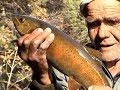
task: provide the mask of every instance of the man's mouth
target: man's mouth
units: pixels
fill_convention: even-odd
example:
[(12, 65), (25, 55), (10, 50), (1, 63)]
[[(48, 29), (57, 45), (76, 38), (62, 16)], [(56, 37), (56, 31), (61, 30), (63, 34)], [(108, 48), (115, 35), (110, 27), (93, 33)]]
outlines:
[(108, 50), (112, 48), (115, 44), (100, 44), (99, 46), (100, 48), (98, 49), (103, 50)]

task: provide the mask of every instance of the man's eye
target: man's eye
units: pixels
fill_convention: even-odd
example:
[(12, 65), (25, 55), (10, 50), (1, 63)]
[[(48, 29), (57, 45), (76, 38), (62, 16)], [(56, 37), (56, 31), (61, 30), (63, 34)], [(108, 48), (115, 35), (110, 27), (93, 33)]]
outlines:
[(94, 21), (96, 22), (87, 23), (87, 26), (90, 28), (95, 28), (101, 25), (102, 24), (98, 21)]
[(109, 20), (111, 21), (108, 21), (105, 23), (111, 26), (117, 25), (120, 24), (120, 22), (119, 21), (115, 21)]

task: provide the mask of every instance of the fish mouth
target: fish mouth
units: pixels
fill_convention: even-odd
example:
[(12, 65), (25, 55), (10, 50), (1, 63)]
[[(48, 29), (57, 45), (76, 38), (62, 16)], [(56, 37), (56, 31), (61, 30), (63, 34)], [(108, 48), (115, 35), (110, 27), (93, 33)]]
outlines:
[(12, 20), (15, 25), (18, 26), (20, 23), (16, 17), (12, 17)]

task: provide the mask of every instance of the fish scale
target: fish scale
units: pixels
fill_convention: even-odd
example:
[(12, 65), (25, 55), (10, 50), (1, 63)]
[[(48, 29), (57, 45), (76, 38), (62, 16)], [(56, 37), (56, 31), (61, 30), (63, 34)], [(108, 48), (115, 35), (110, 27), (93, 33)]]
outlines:
[(58, 29), (52, 25), (48, 23), (38, 19), (31, 17), (23, 15), (13, 15), (12, 20), (13, 18), (13, 22), (16, 28), (20, 34), (21, 36), (31, 32), (37, 28), (41, 28), (44, 29), (48, 27), (52, 29), (52, 33), (56, 34), (55, 35), (55, 38), (53, 42), (50, 46), (47, 51), (47, 56), (48, 60), (52, 63), (53, 66), (63, 73), (74, 78), (78, 83), (82, 84), (83, 87), (87, 88), (92, 85), (103, 85), (110, 86), (107, 79), (106, 78), (104, 73), (102, 69), (102, 64), (99, 62), (93, 59), (91, 55), (90, 54), (101, 59), (101, 54), (97, 51), (93, 49), (86, 47), (80, 44), (72, 39), (66, 34), (62, 31)]

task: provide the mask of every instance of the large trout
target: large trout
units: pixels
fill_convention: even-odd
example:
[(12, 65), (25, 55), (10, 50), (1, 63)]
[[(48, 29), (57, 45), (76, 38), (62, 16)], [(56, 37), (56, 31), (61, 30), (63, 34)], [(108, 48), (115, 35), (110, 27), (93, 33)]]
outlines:
[(97, 57), (100, 58), (96, 53), (100, 54), (96, 51), (91, 49), (89, 49), (82, 45), (78, 43), (72, 39), (62, 31), (53, 26), (48, 23), (38, 19), (33, 18), (28, 16), (22, 15), (13, 15), (13, 21), (16, 28), (20, 34), (20, 35), (24, 35), (28, 33), (30, 33), (37, 28), (39, 28), (39, 27), (44, 29), (48, 27), (52, 29), (52, 31), (55, 35), (55, 39), (48, 49), (47, 52), (47, 56), (48, 60), (52, 63), (52, 65), (60, 71), (67, 75), (72, 77), (79, 83), (83, 85), (83, 87), (87, 88), (92, 85), (105, 85), (109, 86), (109, 84), (102, 69), (102, 65), (97, 61), (92, 58), (89, 52), (90, 52)]

